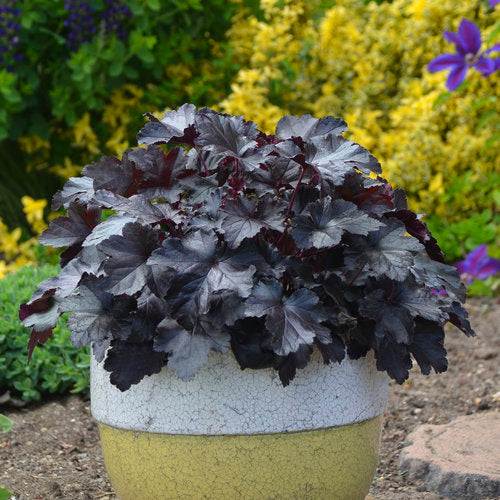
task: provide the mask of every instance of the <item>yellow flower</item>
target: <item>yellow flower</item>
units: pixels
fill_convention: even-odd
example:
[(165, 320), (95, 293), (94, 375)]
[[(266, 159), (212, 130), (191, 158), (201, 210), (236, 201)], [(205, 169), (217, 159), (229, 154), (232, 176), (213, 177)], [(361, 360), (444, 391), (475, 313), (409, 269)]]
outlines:
[(71, 159), (67, 155), (63, 160), (63, 165), (57, 164), (50, 168), (49, 170), (54, 173), (66, 179), (80, 175), (82, 168), (80, 165), (73, 164)]
[(91, 153), (95, 155), (99, 153), (98, 143), (98, 139), (93, 130), (90, 123), (90, 115), (88, 112), (83, 115), (81, 119), (76, 122), (73, 128), (74, 141), (76, 146), (84, 148)]
[(36, 200), (28, 196), (24, 196), (20, 199), (23, 205), (23, 210), (26, 215), (26, 218), (31, 227), (36, 234), (41, 234), (45, 230), (47, 226), (43, 218), (44, 210), (47, 205), (47, 200), (43, 199)]
[(31, 154), (41, 150), (49, 150), (50, 146), (49, 142), (43, 140), (39, 137), (35, 135), (28, 136), (19, 137), (18, 141), (22, 151), (28, 154)]

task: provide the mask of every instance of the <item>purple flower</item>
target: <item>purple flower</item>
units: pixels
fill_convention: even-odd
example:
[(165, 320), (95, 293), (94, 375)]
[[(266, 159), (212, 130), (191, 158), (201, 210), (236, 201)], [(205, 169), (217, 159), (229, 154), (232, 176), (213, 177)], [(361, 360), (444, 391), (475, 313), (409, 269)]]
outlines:
[(500, 2), (500, 0), (489, 0), (489, 2), (492, 10), (496, 5), (498, 5)]
[(447, 88), (451, 91), (455, 90), (464, 80), (468, 69), (472, 67), (479, 71), (485, 76), (494, 72), (496, 68), (496, 63), (494, 59), (485, 58), (483, 53), (479, 53), (481, 45), (481, 35), (479, 30), (473, 22), (466, 19), (462, 19), (459, 26), (458, 33), (447, 31), (443, 31), (444, 38), (455, 45), (457, 52), (456, 54), (447, 53), (439, 55), (428, 64), (428, 71), (435, 72), (447, 69), (451, 70), (446, 82)]
[(487, 245), (483, 244), (468, 254), (465, 260), (458, 262), (455, 264), (460, 274), (467, 284), (471, 283), (476, 279), (484, 279), (500, 271), (500, 261), (491, 257), (487, 257)]
[[(484, 52), (485, 55), (490, 53), (493, 52), (500, 52), (500, 44), (496, 44), (496, 45), (492, 47)], [(494, 71), (499, 70), (500, 70), (500, 57), (498, 57), (493, 59), (494, 63), (495, 63), (495, 67)], [(500, 3), (500, 0), (498, 0), (499, 1)]]

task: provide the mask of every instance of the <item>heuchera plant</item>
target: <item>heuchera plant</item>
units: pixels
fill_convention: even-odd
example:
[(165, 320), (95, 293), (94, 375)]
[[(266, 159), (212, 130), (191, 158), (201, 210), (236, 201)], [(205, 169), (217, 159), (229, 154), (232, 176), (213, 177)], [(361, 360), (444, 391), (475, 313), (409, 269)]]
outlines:
[[(137, 135), (141, 147), (125, 152), (121, 160), (109, 156), (85, 167), (81, 178), (71, 178), (53, 200), (53, 209), (67, 208), (67, 216), (55, 218), (39, 239), (45, 245), (68, 248), (61, 254), (61, 273), (41, 283), (30, 301), (19, 308), (23, 324), (33, 328), (28, 347), (30, 357), (37, 342), (47, 342), (62, 312), (72, 311), (68, 321), (74, 346), (92, 345), (95, 356), (110, 373), (110, 381), (123, 391), (166, 366), (187, 381), (203, 366), (210, 351), (222, 353), (231, 350), (242, 369), (275, 368), (284, 386), (307, 364), (314, 349), (318, 349), (326, 363), (363, 357), (373, 348), (378, 368), (401, 384), (408, 376), (413, 357), (425, 374), (447, 370), (443, 326), (450, 321), (470, 336), (474, 335), (461, 304), (466, 292), (456, 268), (445, 264), (440, 248), (418, 216), (408, 209), (403, 191), (370, 174), (382, 172), (378, 161), (365, 149), (341, 136), (348, 128), (342, 119), (284, 116), (278, 123), (275, 136), (261, 133), (254, 122), (185, 104), (179, 110), (167, 112), (161, 121), (148, 114), (150, 120)], [(431, 291), (445, 288), (447, 296), (438, 296)]]

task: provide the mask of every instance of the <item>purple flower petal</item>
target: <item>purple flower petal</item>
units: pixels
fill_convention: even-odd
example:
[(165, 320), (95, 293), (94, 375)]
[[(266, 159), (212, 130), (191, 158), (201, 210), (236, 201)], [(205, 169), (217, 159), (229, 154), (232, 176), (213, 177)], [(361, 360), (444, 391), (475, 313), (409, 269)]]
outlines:
[(500, 0), (489, 0), (490, 5), (492, 9), (497, 5), (500, 3)]
[(457, 51), (464, 57), (467, 52), (467, 48), (463, 45), (463, 41), (461, 39), (459, 35), (453, 32), (445, 30), (444, 32), (443, 30), (443, 36), (448, 42), (453, 43), (456, 47)]
[(462, 66), (458, 66), (451, 70), (446, 82), (447, 88), (451, 91), (453, 91), (464, 81), (468, 68), (465, 64)]
[(456, 66), (460, 66), (464, 65), (464, 58), (457, 54), (447, 54), (442, 54), (433, 59), (428, 65), (428, 71), (434, 72), (444, 70)]
[(481, 260), (485, 259), (487, 255), (487, 244), (482, 244), (467, 255), (466, 259), (455, 264), (460, 274), (476, 275), (475, 274), (478, 266)]
[(463, 274), (470, 273), (473, 267), (472, 263), (477, 260), (477, 258), (481, 259), (483, 256), (483, 252), (487, 251), (487, 245), (485, 244), (477, 248), (473, 251), (468, 254), (465, 259), (454, 264), (457, 269), (461, 275)]
[(479, 30), (473, 22), (466, 19), (462, 19), (459, 26), (459, 35), (463, 42), (463, 46), (466, 48), (468, 53), (476, 54), (479, 50), (481, 46), (481, 35)]
[(480, 57), (478, 61), (474, 64), (474, 68), (475, 68), (483, 74), (483, 76), (487, 76), (491, 74), (495, 71), (495, 60), (491, 59), (487, 59), (482, 57)]
[(488, 257), (481, 261), (478, 266), (475, 273), (475, 277), (479, 279), (484, 279), (490, 276), (495, 274), (500, 271), (500, 261), (492, 257)]

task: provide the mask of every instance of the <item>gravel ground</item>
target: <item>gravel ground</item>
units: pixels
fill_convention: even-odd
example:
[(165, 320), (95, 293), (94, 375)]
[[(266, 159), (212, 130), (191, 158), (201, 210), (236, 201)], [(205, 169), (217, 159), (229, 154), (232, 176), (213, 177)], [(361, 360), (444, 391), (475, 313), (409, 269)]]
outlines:
[[(390, 397), (383, 430), (379, 464), (369, 497), (376, 500), (427, 500), (440, 498), (436, 493), (428, 491), (426, 484), (408, 481), (399, 474), (397, 466), (400, 451), (408, 434), (422, 423), (443, 424), (459, 416), (489, 410), (500, 410), (500, 301), (496, 299), (471, 300), (468, 306), (471, 315), (471, 322), (479, 337), (467, 340), (461, 332), (452, 327), (447, 331), (446, 344), (450, 367), (445, 374), (426, 377), (415, 371), (410, 381), (401, 386), (391, 384)], [(89, 402), (75, 396), (50, 400), (42, 405), (19, 409), (2, 408), (2, 412), (11, 418), (15, 424), (12, 431), (0, 437), (0, 484), (15, 493), (16, 500), (88, 499), (111, 500), (116, 498), (108, 481), (100, 451), (97, 427), (91, 418)]]

